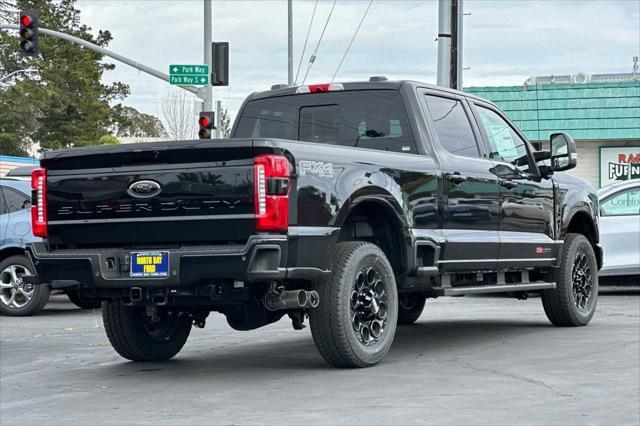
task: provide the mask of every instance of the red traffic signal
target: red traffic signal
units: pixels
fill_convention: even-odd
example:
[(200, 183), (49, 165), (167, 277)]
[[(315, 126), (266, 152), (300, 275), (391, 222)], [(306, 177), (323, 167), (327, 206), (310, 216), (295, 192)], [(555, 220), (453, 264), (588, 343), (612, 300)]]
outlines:
[(38, 13), (35, 11), (21, 11), (19, 21), (20, 49), (21, 56), (35, 56), (39, 53), (38, 40)]
[(215, 122), (215, 113), (211, 111), (204, 111), (200, 113), (198, 122), (199, 124), (199, 132), (198, 134), (200, 139), (211, 139), (211, 131), (216, 128), (214, 124)]
[(33, 18), (29, 15), (22, 15), (20, 18), (20, 23), (22, 26), (29, 27), (33, 24)]
[(209, 118), (206, 116), (201, 116), (199, 119), (199, 126), (202, 127), (208, 127), (210, 123)]

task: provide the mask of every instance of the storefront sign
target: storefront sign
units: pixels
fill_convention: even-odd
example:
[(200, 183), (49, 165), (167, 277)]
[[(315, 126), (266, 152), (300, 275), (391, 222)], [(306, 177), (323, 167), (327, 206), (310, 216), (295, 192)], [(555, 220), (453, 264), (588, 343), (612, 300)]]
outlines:
[(629, 146), (625, 147), (600, 147), (600, 186), (602, 187), (620, 181), (632, 179), (640, 179), (640, 146)]

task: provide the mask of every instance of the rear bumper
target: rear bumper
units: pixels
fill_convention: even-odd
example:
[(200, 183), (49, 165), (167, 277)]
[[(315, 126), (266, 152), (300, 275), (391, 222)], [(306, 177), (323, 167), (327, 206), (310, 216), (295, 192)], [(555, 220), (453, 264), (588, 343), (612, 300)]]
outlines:
[[(234, 280), (246, 282), (253, 282), (292, 278), (314, 279), (329, 272), (329, 264), (311, 265), (299, 265), (290, 263), (289, 246), (297, 247), (299, 240), (298, 236), (276, 235), (254, 235), (249, 238), (246, 244), (213, 246), (193, 246), (173, 248), (160, 248), (156, 250), (169, 251), (169, 275), (163, 278), (135, 278), (130, 276), (130, 252), (139, 250), (115, 248), (49, 251), (43, 242), (32, 243), (27, 246), (27, 252), (35, 267), (37, 275), (34, 280), (40, 283), (48, 284), (55, 288), (78, 286), (85, 288), (112, 288), (149, 287), (176, 288), (208, 284), (221, 280)], [(325, 244), (331, 244), (331, 236), (325, 234), (323, 239)]]

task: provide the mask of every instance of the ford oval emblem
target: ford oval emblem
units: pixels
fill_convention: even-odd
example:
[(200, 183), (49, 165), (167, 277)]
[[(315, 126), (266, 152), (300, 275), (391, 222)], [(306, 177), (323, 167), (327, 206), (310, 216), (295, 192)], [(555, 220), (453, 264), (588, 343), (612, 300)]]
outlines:
[(149, 198), (153, 197), (157, 195), (161, 192), (161, 188), (160, 184), (154, 181), (150, 180), (141, 180), (133, 183), (128, 187), (127, 193), (133, 197), (140, 198)]

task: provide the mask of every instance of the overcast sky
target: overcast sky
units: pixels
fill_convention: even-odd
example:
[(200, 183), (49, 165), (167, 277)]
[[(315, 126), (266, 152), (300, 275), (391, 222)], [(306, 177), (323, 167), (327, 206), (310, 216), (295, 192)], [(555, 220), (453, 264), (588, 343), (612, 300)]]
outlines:
[[(465, 0), (464, 46), (465, 86), (492, 85), (521, 85), (528, 76), (553, 74), (631, 72), (633, 55), (640, 55), (640, 2), (636, 0), (500, 1)], [(112, 50), (166, 72), (171, 63), (199, 64), (203, 56), (203, 0), (160, 1), (150, 0), (78, 0), (83, 22), (94, 29), (110, 29), (114, 39), (110, 46)], [(335, 81), (363, 80), (372, 75), (385, 75), (392, 79), (412, 79), (435, 83), (437, 48), (437, 1), (375, 0)], [(230, 87), (214, 89), (214, 99), (220, 98), (233, 114), (248, 93), (267, 89), (273, 83), (287, 83), (287, 1), (215, 0), (213, 4), (213, 41), (230, 41)], [(325, 82), (330, 80), (370, 0), (338, 0), (307, 82)], [(161, 98), (176, 90), (163, 82), (122, 64), (117, 64), (116, 70), (105, 73), (105, 81), (118, 80), (130, 84), (132, 93), (125, 102), (144, 112), (160, 115)], [(297, 68), (315, 0), (294, 0), (294, 74)], [(315, 47), (334, 0), (320, 0), (301, 71), (304, 76), (311, 49)]]

